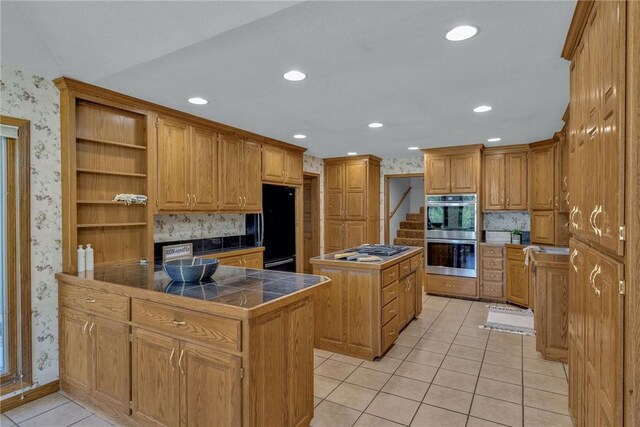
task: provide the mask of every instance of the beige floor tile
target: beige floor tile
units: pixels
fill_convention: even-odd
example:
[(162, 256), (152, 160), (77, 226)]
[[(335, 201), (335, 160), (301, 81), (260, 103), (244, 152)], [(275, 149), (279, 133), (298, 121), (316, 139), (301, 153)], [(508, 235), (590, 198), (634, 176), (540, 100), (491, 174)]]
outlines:
[(522, 357), (487, 350), (484, 356), (483, 363), (487, 364), (491, 364), (522, 370)]
[(394, 375), (389, 380), (382, 389), (382, 391), (387, 393), (417, 401), (422, 401), (426, 392), (428, 389), (430, 384), (426, 382)]
[(363, 413), (358, 420), (354, 426), (355, 427), (402, 427), (402, 425), (388, 420), (365, 413)]
[(453, 344), (450, 348), (448, 354), (449, 355), (479, 362), (483, 361), (483, 358), (485, 351), (482, 349), (457, 345)]
[(315, 348), (314, 351), (314, 355), (325, 358), (329, 358), (335, 353), (324, 350)]
[(530, 358), (540, 360), (544, 360), (544, 359), (541, 354), (541, 353), (536, 351), (535, 348), (529, 348), (523, 347), (523, 351), (522, 356), (525, 358)]
[(8, 411), (4, 414), (14, 422), (19, 424), (27, 419), (32, 418), (47, 411), (69, 402), (67, 398), (58, 393), (53, 393), (39, 399)]
[(461, 373), (442, 369), (440, 369), (431, 383), (463, 391), (472, 392), (474, 391), (477, 380), (476, 376)]
[(362, 412), (346, 407), (325, 400), (316, 407), (314, 411), (314, 417), (311, 422), (311, 426), (318, 427), (352, 427)]
[(412, 348), (395, 345), (393, 345), (391, 349), (383, 356), (388, 357), (390, 357), (399, 359), (404, 360), (409, 353), (410, 353)]
[(456, 357), (448, 355), (442, 363), (441, 368), (464, 373), (477, 376), (480, 372), (481, 364), (482, 363), (470, 360)]
[(429, 389), (423, 401), (423, 403), (461, 413), (468, 414), (469, 412), (473, 396), (474, 394), (433, 384)]
[(445, 357), (445, 354), (436, 353), (429, 351), (424, 351), (416, 349), (413, 349), (406, 359), (407, 361), (424, 364), (430, 366), (439, 367)]
[(524, 427), (547, 427), (551, 426), (556, 427), (572, 427), (572, 422), (569, 416), (557, 414), (552, 412), (545, 411), (534, 408), (524, 407)]
[(458, 333), (458, 335), (470, 336), (472, 337), (481, 338), (488, 338), (489, 334), (489, 330), (481, 329), (477, 327), (461, 327)]
[(390, 374), (361, 367), (359, 367), (344, 381), (349, 383), (376, 390), (380, 390), (391, 376)]
[(362, 364), (364, 361), (364, 359), (353, 357), (336, 353), (330, 357), (331, 360), (336, 360), (340, 362), (346, 363), (358, 366)]
[(332, 402), (360, 411), (364, 411), (378, 393), (376, 391), (356, 385), (347, 383), (342, 383), (332, 392), (327, 396), (326, 400)]
[(322, 403), (322, 399), (314, 396), (314, 407), (316, 407), (321, 401)]
[(524, 371), (523, 375), (524, 379), (524, 386), (537, 389), (551, 392), (566, 395), (568, 394), (568, 382), (564, 379)]
[(393, 395), (384, 393), (379, 393), (368, 407), (365, 412), (375, 416), (377, 416), (396, 422), (407, 425), (410, 423), (420, 404), (419, 402)]
[(422, 350), (427, 351), (444, 354), (447, 354), (451, 344), (445, 342), (437, 341), (426, 339), (422, 339), (416, 344), (415, 348)]
[(517, 345), (522, 345), (523, 341), (522, 340), (522, 335), (517, 334), (513, 334), (494, 330), (491, 330), (490, 337), (490, 342), (492, 341), (497, 343), (501, 343)]
[(314, 369), (318, 367), (320, 365), (325, 361), (328, 359), (322, 357), (316, 356), (314, 354)]
[(522, 356), (522, 346), (519, 344), (511, 344), (501, 343), (491, 342), (493, 343), (488, 343), (486, 349), (489, 351), (499, 352), (516, 356)]
[(533, 359), (527, 358), (523, 358), (523, 370), (540, 374), (553, 376), (561, 378), (566, 378), (565, 372), (562, 363), (550, 361)]
[(316, 373), (327, 377), (332, 378), (339, 380), (343, 380), (353, 372), (356, 368), (356, 366), (351, 364), (337, 361), (336, 360), (328, 359), (317, 368), (313, 371)]
[(314, 396), (323, 399), (327, 397), (340, 383), (340, 381), (322, 376), (318, 375), (314, 375)]
[(10, 419), (3, 414), (1, 415), (0, 416), (0, 426), (5, 427), (11, 427), (15, 425)]
[(459, 329), (460, 325), (452, 325), (448, 323), (438, 323), (438, 321), (434, 322), (434, 323), (429, 330), (435, 332), (454, 333), (458, 334), (457, 333)]
[(449, 332), (440, 332), (429, 330), (424, 334), (423, 338), (428, 340), (444, 342), (450, 344), (452, 343), (455, 338), (456, 334), (453, 332), (447, 333)]
[(522, 405), (512, 403), (483, 396), (475, 395), (471, 409), (470, 415), (483, 419), (511, 426), (522, 426)]
[(367, 361), (363, 362), (361, 366), (366, 368), (388, 373), (391, 374), (398, 368), (403, 361), (396, 358), (384, 357), (374, 361)]
[(453, 344), (458, 345), (476, 348), (485, 349), (486, 345), (486, 339), (482, 338), (463, 336), (465, 335), (459, 335), (454, 339)]
[(64, 404), (25, 421), (19, 423), (21, 427), (41, 427), (45, 426), (50, 427), (66, 427), (92, 415), (92, 413), (75, 403), (70, 401)]
[(500, 427), (504, 424), (500, 424), (470, 416), (467, 423), (467, 427)]
[(419, 340), (419, 338), (407, 336), (406, 335), (404, 336), (399, 336), (395, 343), (397, 345), (399, 345), (407, 347), (413, 347), (416, 345)]
[(480, 377), (478, 381), (475, 392), (476, 394), (520, 404), (522, 403), (522, 386), (520, 385), (512, 384)]
[(522, 385), (522, 371), (516, 369), (490, 364), (483, 364), (480, 372), (480, 376), (482, 377), (513, 384)]
[(418, 410), (411, 424), (412, 427), (465, 427), (467, 416), (462, 414), (425, 404), (422, 404)]
[(568, 397), (565, 395), (558, 394), (536, 389), (525, 387), (524, 390), (524, 405), (535, 408), (558, 413), (562, 415), (569, 415), (568, 408)]
[(438, 368), (413, 362), (404, 361), (396, 371), (395, 374), (401, 376), (418, 380), (426, 382), (431, 382), (436, 374)]
[(418, 325), (414, 323), (413, 323), (409, 325), (402, 331), (402, 334), (419, 338), (421, 338), (427, 330), (426, 328), (421, 327)]
[(73, 423), (73, 427), (110, 427), (115, 425), (94, 414), (74, 424)]

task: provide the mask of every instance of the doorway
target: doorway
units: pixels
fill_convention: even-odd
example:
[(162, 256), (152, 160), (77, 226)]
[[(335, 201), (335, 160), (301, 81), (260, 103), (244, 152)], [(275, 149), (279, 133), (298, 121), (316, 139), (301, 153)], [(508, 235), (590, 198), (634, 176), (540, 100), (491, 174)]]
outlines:
[(311, 173), (304, 173), (303, 178), (303, 247), (304, 273), (312, 274), (312, 267), (309, 261), (310, 258), (320, 255), (320, 175)]
[(415, 246), (423, 246), (424, 234), (424, 212), (424, 175), (420, 173), (412, 174), (395, 174), (385, 175), (384, 201), (385, 209), (385, 221), (384, 225), (385, 233), (385, 243)]

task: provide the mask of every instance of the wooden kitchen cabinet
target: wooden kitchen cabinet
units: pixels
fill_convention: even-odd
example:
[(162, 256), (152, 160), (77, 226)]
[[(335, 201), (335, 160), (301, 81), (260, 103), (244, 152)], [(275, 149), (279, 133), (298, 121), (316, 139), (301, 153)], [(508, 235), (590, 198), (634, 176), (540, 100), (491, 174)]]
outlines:
[(505, 208), (505, 159), (504, 154), (489, 154), (486, 150), (483, 156), (484, 188), (484, 196), (483, 211), (502, 210)]
[(421, 292), (416, 292), (417, 280), (417, 271), (414, 271), (399, 280), (398, 285), (398, 326), (400, 330), (416, 316), (416, 300), (417, 296)]
[(220, 265), (224, 265), (236, 267), (241, 267), (259, 269), (263, 269), (263, 257), (264, 247), (257, 247), (253, 248), (248, 248), (230, 251), (214, 253), (202, 256), (202, 258), (214, 258), (219, 260)]
[(508, 147), (487, 148), (483, 153), (483, 185), (484, 189), (482, 211), (510, 210), (526, 210), (528, 205), (527, 199), (528, 191), (528, 183), (527, 179), (528, 173), (528, 146), (514, 146)]
[(526, 210), (528, 206), (528, 151), (524, 152), (512, 153), (506, 154), (505, 159), (505, 183), (506, 201), (505, 210)]
[(482, 144), (472, 146), (452, 147), (422, 150), (424, 154), (425, 174), (425, 194), (460, 194), (477, 193), (481, 183), (480, 169)]
[(303, 166), (302, 153), (277, 146), (269, 144), (264, 144), (262, 154), (262, 181), (270, 183), (292, 185), (302, 185), (302, 176)]
[(480, 298), (504, 301), (505, 297), (504, 285), (505, 281), (504, 249), (504, 245), (496, 245), (480, 244), (480, 251), (479, 275), (480, 281)]
[(261, 162), (262, 158), (260, 144), (246, 140), (230, 134), (221, 134), (219, 142), (219, 166), (220, 172), (219, 189), (221, 209), (225, 211), (244, 212), (259, 212), (262, 206), (262, 185)]
[(530, 307), (530, 284), (529, 267), (524, 264), (524, 253), (521, 246), (506, 245), (507, 257), (506, 277), (507, 285), (507, 292), (506, 299), (519, 305), (526, 307)]
[(530, 152), (531, 193), (531, 210), (554, 210), (555, 169), (556, 165), (555, 158), (555, 146), (553, 140), (549, 140), (541, 143), (532, 144)]
[(90, 341), (87, 331), (91, 318), (90, 314), (67, 308), (62, 308), (60, 314), (59, 319), (61, 332), (59, 346), (61, 375), (65, 382), (73, 387), (86, 393), (90, 393), (90, 375), (92, 362)]
[(545, 244), (554, 245), (555, 243), (556, 230), (555, 225), (555, 216), (554, 211), (531, 211), (531, 242)]

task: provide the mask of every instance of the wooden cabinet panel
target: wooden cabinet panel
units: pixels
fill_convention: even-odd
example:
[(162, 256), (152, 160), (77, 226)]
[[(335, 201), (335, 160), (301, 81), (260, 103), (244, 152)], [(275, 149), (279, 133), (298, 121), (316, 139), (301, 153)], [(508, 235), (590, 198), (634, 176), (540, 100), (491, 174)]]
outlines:
[(242, 151), (243, 155), (242, 159), (243, 189), (242, 193), (243, 201), (242, 210), (245, 211), (257, 212), (261, 210), (262, 206), (262, 193), (261, 170), (261, 148), (260, 144), (248, 141), (244, 141)]
[(345, 164), (343, 163), (331, 163), (325, 165), (325, 192), (343, 192), (345, 188), (344, 176)]
[(179, 351), (179, 341), (137, 328), (133, 328), (132, 357), (132, 417), (145, 424), (168, 426), (178, 426), (180, 419), (179, 415), (180, 395), (180, 374), (178, 365)]
[(524, 152), (522, 153), (511, 153), (505, 155), (505, 198), (505, 208), (508, 210), (526, 210), (528, 206), (528, 154)]
[(314, 357), (313, 353), (314, 345), (314, 338), (303, 325), (312, 325), (314, 304), (312, 298), (305, 298), (290, 308), (286, 319), (287, 324), (286, 343), (286, 352), (289, 362), (286, 369), (287, 399), (286, 408), (288, 412), (287, 426), (305, 426), (309, 424), (313, 415), (313, 406), (314, 402), (313, 395), (314, 388), (313, 381)]
[(554, 245), (555, 243), (555, 236), (556, 232), (555, 227), (555, 216), (553, 211), (549, 212), (539, 211), (533, 211), (531, 214), (531, 243), (538, 243)]
[(64, 307), (61, 311), (60, 316), (60, 327), (61, 331), (60, 342), (60, 362), (61, 376), (63, 381), (88, 393), (90, 392), (91, 370), (91, 355), (90, 340), (88, 332), (91, 320), (91, 316), (85, 313)]
[(100, 291), (62, 283), (59, 288), (60, 303), (65, 306), (84, 311), (105, 316), (114, 319), (127, 321), (129, 318), (129, 298), (124, 296), (112, 294), (107, 292)]
[(396, 281), (391, 284), (384, 287), (382, 291), (382, 304), (385, 305), (392, 301), (394, 299), (398, 297), (399, 283)]
[(556, 169), (555, 184), (556, 185), (555, 192), (555, 207), (557, 211), (565, 213), (569, 212), (568, 191), (568, 142), (565, 135), (565, 131), (564, 128), (562, 132), (557, 132), (554, 137), (556, 141), (555, 150)]
[(365, 221), (346, 221), (345, 224), (345, 248), (350, 248), (354, 247), (359, 246), (367, 242), (366, 234), (367, 224)]
[(344, 192), (329, 192), (324, 194), (326, 198), (325, 205), (325, 216), (327, 220), (340, 220), (344, 218)]
[(192, 210), (213, 211), (218, 209), (218, 183), (219, 177), (218, 170), (217, 147), (217, 134), (207, 129), (191, 127), (191, 134), (190, 148), (191, 166), (190, 188), (191, 192), (191, 206)]
[(94, 316), (88, 332), (92, 339), (93, 355), (93, 384), (92, 391), (98, 398), (119, 408), (124, 413), (128, 413), (130, 396), (130, 366), (129, 325), (102, 318), (98, 316)]
[(529, 289), (530, 285), (529, 280), (529, 268), (525, 265), (523, 261), (517, 261), (512, 259), (508, 259), (507, 264), (507, 269), (506, 273), (507, 277), (507, 300), (511, 301), (522, 306), (528, 307), (530, 302), (529, 293)]
[(302, 153), (286, 150), (285, 151), (285, 169), (286, 183), (293, 185), (302, 185), (303, 181), (303, 157)]
[(219, 141), (219, 163), (220, 177), (224, 179), (219, 179), (219, 197), (222, 210), (239, 211), (242, 203), (241, 196), (243, 182), (246, 178), (242, 176), (240, 165), (243, 153), (242, 142), (239, 138), (229, 134), (221, 134)]
[[(410, 322), (416, 315), (416, 299), (417, 273), (413, 272), (401, 280), (399, 292), (400, 294), (404, 292), (404, 297), (399, 298), (399, 311), (401, 315), (398, 320), (401, 327)], [(400, 307), (401, 303), (403, 307)]]
[(383, 286), (385, 286), (395, 281), (399, 278), (399, 268), (398, 264), (393, 266), (385, 269), (382, 274), (383, 274)]
[(399, 334), (398, 315), (382, 327), (382, 352), (385, 352), (394, 342), (398, 338)]
[(285, 181), (285, 150), (279, 147), (266, 144), (263, 146), (262, 161), (262, 180), (268, 182), (281, 183)]
[(541, 266), (535, 268), (535, 272), (532, 272), (532, 280), (535, 280), (535, 314), (536, 336), (536, 347), (545, 359), (568, 363), (568, 271), (566, 267), (555, 267)]
[(481, 290), (481, 297), (485, 298), (496, 299), (504, 299), (503, 286), (503, 281), (487, 281), (483, 280)]
[(478, 286), (476, 279), (450, 276), (432, 275), (427, 274), (427, 292), (430, 293), (451, 295), (471, 297), (479, 297)]
[(257, 253), (251, 254), (247, 254), (243, 256), (244, 261), (243, 263), (246, 268), (262, 269), (263, 267), (263, 255), (262, 251)]
[(452, 193), (476, 193), (478, 190), (477, 176), (479, 165), (479, 158), (477, 153), (466, 153), (460, 154), (451, 155), (450, 164), (450, 188)]
[(531, 210), (554, 210), (554, 191), (555, 185), (554, 181), (555, 169), (555, 149), (553, 145), (548, 146), (532, 148), (530, 152), (531, 193)]
[(177, 211), (190, 209), (190, 179), (191, 169), (190, 146), (190, 128), (187, 123), (170, 118), (160, 117), (158, 122), (157, 167), (158, 193), (158, 210), (166, 210)]
[(349, 278), (348, 282), (343, 284), (345, 288), (344, 302), (346, 305), (346, 343), (348, 347), (354, 351), (370, 352), (373, 351), (373, 343), (371, 331), (374, 325), (375, 320), (373, 307), (375, 307), (374, 300), (375, 292), (371, 291), (376, 287), (373, 282), (374, 276), (368, 271), (354, 271), (349, 271)]
[(344, 223), (341, 221), (325, 221), (325, 252), (328, 253), (339, 251), (345, 249), (344, 234)]
[(240, 369), (241, 365), (241, 357), (229, 355), (188, 343), (181, 343), (180, 355), (178, 359), (178, 368), (180, 372), (180, 426), (240, 426), (242, 422), (242, 409)]
[(346, 314), (344, 310), (347, 310), (343, 305), (343, 290), (347, 285), (345, 280), (347, 272), (339, 270), (331, 270), (324, 268), (321, 273), (331, 278), (332, 282), (329, 286), (325, 286), (316, 293), (315, 302), (315, 317), (317, 324), (323, 326), (315, 328), (315, 339), (316, 345), (324, 345), (330, 348), (335, 345), (339, 345), (347, 339), (343, 335), (343, 326)]
[(366, 178), (367, 174), (367, 162), (363, 160), (359, 160), (357, 161), (350, 161), (346, 162), (345, 169), (345, 175), (346, 191), (349, 192), (355, 191), (358, 192), (365, 192), (367, 182)]
[(425, 190), (426, 194), (445, 194), (451, 192), (450, 177), (451, 160), (450, 156), (446, 155), (439, 156), (425, 155), (426, 169)]
[(492, 154), (490, 155), (485, 155), (483, 167), (484, 173), (484, 202), (483, 207), (485, 211), (496, 210), (501, 210), (505, 208), (505, 154)]
[(346, 192), (345, 213), (345, 220), (366, 220), (367, 213), (366, 210), (365, 192)]

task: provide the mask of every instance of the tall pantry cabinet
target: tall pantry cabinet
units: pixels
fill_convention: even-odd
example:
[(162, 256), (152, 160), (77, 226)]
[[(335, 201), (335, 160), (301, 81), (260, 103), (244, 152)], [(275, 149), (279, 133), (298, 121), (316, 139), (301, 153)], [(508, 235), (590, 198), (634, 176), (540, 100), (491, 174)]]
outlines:
[(609, 426), (638, 425), (640, 355), (635, 350), (639, 345), (638, 263), (640, 248), (637, 242), (640, 220), (637, 215), (639, 186), (638, 153), (640, 86), (640, 3), (617, 1), (580, 1), (577, 5), (562, 56), (570, 61), (570, 110), (568, 132), (569, 170), (568, 190), (570, 232), (569, 339), (569, 407), (574, 423), (579, 426), (605, 425)]
[(357, 246), (366, 243), (380, 243), (380, 158), (368, 155), (324, 159), (325, 190), (325, 252), (329, 253)]

